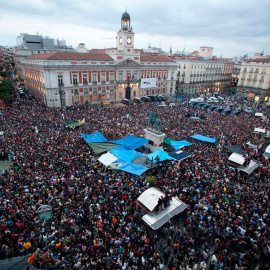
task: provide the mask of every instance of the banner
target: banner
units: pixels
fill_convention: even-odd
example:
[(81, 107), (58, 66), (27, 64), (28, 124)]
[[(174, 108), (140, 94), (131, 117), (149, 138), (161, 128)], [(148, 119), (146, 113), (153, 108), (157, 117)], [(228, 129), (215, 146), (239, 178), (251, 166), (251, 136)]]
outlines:
[(151, 88), (156, 87), (156, 78), (144, 78), (146, 79), (141, 79), (141, 89), (146, 88)]

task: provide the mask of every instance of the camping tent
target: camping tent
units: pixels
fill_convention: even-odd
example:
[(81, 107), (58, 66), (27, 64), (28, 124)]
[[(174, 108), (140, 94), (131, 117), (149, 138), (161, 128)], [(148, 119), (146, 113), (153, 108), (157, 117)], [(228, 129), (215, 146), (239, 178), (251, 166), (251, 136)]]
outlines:
[(198, 140), (211, 143), (215, 143), (217, 140), (213, 138), (197, 134), (189, 137), (196, 139), (197, 140)]
[(120, 170), (139, 176), (145, 172), (145, 171), (149, 169), (148, 168), (143, 166), (139, 164), (126, 163), (119, 167)]
[(110, 165), (112, 163), (118, 159), (118, 158), (114, 156), (114, 155), (109, 152), (107, 152), (107, 153), (100, 156), (98, 160), (99, 161), (105, 165), (106, 166)]
[(130, 135), (126, 137), (119, 140), (113, 141), (110, 142), (113, 143), (124, 146), (127, 148), (132, 149), (136, 149), (142, 146), (147, 143), (148, 143), (149, 140), (133, 136), (134, 135)]
[(175, 150), (177, 151), (174, 151), (170, 153), (169, 152), (169, 156), (170, 156), (175, 159), (179, 161), (183, 160), (189, 157), (190, 156), (192, 155), (184, 151), (180, 150)]
[(96, 133), (89, 134), (85, 134), (81, 133), (81, 135), (86, 142), (89, 143), (105, 142), (107, 142), (107, 140), (100, 132), (96, 132)]
[(182, 148), (183, 147), (192, 145), (194, 143), (191, 143), (187, 141), (184, 140), (180, 141), (175, 141), (173, 140), (170, 142), (172, 146), (176, 149)]
[(236, 154), (244, 155), (244, 152), (242, 150), (240, 145), (225, 145), (224, 147), (228, 150), (233, 153), (238, 153)]
[(152, 153), (147, 155), (150, 160), (154, 159), (153, 160), (154, 164), (155, 163), (157, 162), (156, 158), (158, 155), (159, 161), (172, 160), (174, 159), (168, 155), (169, 154), (165, 152), (160, 149), (158, 149)]
[(88, 144), (96, 154), (99, 154), (110, 150), (116, 148), (120, 146), (112, 143), (106, 142), (98, 142), (96, 143), (88, 143)]
[(127, 163), (131, 162), (137, 157), (141, 156), (143, 155), (139, 153), (134, 150), (131, 150), (126, 148), (122, 146), (121, 146), (119, 147), (118, 147), (109, 151), (111, 153), (119, 159)]

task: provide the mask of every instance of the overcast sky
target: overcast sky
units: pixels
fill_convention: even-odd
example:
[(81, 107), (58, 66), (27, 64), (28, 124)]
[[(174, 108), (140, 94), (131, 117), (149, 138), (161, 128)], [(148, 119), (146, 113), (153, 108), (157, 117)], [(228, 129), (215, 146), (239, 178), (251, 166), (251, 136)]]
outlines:
[(214, 46), (214, 55), (228, 57), (243, 55), (247, 53), (251, 57), (257, 52), (263, 52), (270, 55), (270, 0), (264, 0), (7, 0), (0, 0), (0, 45), (16, 45), (16, 37), (21, 33), (34, 34), (38, 33), (43, 35), (66, 40), (67, 45), (71, 45), (76, 48), (79, 43), (84, 42), (88, 49), (110, 47), (115, 47), (115, 36), (120, 27), (121, 16), (127, 7), (135, 35), (135, 47), (139, 49), (148, 47), (149, 43), (153, 46), (160, 47), (165, 51), (169, 51), (171, 44), (173, 52), (177, 50), (183, 51), (184, 47), (186, 51), (192, 52), (202, 46)]

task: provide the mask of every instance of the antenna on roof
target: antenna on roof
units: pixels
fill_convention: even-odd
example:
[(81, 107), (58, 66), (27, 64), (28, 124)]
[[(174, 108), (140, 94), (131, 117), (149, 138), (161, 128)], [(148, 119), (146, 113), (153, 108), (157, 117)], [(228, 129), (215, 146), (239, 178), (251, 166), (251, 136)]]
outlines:
[(184, 44), (183, 55), (185, 52), (186, 40), (186, 36), (185, 38)]

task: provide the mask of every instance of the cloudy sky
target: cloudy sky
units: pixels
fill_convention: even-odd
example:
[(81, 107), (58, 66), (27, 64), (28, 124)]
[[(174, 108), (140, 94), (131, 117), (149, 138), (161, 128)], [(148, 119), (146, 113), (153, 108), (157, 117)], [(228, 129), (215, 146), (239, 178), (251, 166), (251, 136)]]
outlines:
[(67, 45), (71, 45), (76, 48), (80, 42), (85, 43), (88, 49), (110, 47), (115, 46), (115, 36), (120, 27), (121, 16), (127, 7), (135, 34), (135, 48), (146, 48), (149, 43), (153, 46), (160, 47), (165, 51), (169, 51), (171, 44), (174, 51), (190, 51), (198, 50), (200, 46), (213, 46), (215, 56), (231, 57), (247, 54), (252, 57), (255, 52), (261, 52), (264, 48), (264, 53), (270, 55), (270, 0), (160, 0), (26, 0), (0, 0), (0, 45), (16, 45), (16, 37), (21, 33), (34, 34), (38, 33), (43, 35), (66, 40)]

